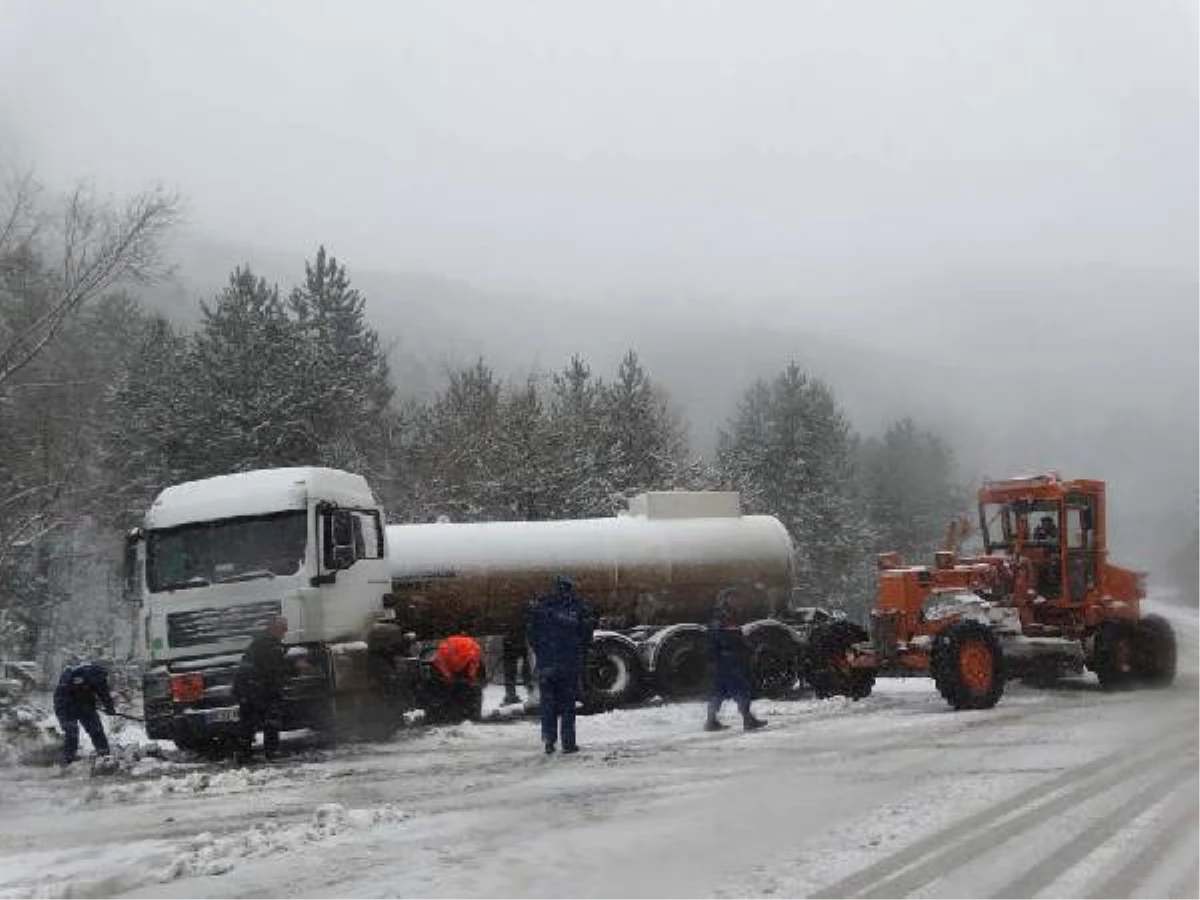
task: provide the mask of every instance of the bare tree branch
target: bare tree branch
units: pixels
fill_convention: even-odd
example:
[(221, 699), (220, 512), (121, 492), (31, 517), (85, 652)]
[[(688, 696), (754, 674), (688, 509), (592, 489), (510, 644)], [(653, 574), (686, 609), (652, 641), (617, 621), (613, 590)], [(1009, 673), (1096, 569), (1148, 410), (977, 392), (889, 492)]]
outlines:
[(41, 187), (30, 171), (11, 178), (5, 190), (4, 205), (8, 210), (0, 214), (0, 263), (20, 246), (34, 239), (38, 230), (39, 218), (37, 214), (36, 199)]
[[(57, 336), (66, 321), (84, 304), (124, 282), (151, 282), (168, 274), (161, 255), (163, 239), (180, 218), (182, 201), (178, 195), (158, 188), (137, 194), (118, 207), (97, 199), (90, 185), (78, 185), (66, 199), (59, 228), (61, 262), (53, 286), (52, 297), (44, 312), (31, 324), (9, 337), (0, 348), (0, 387), (31, 362)], [(13, 209), (3, 220), (13, 223), (10, 230), (15, 234), (21, 230), (23, 221), (36, 219), (29, 192), (18, 192)]]

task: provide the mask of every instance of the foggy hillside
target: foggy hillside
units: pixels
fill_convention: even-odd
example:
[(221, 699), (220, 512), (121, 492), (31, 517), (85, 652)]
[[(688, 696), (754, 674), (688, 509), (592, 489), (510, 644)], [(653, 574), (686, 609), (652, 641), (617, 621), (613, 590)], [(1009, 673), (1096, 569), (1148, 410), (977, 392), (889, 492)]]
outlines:
[[(1179, 362), (1194, 357), (1198, 322), (1195, 282), (1152, 273), (1100, 267), (1033, 271), (956, 271), (851, 296), (765, 297), (552, 297), (493, 290), (434, 275), (364, 270), (342, 257), (368, 301), (368, 314), (387, 343), (400, 392), (424, 396), (441, 386), (446, 367), (483, 358), (501, 374), (514, 378), (558, 369), (577, 352), (602, 376), (612, 372), (624, 351), (632, 347), (688, 418), (696, 448), (705, 454), (753, 379), (773, 376), (792, 359), (832, 385), (859, 432), (873, 434), (894, 418), (911, 415), (939, 430), (955, 447), (965, 481), (1054, 468), (1067, 477), (1096, 477), (1110, 481), (1112, 538), (1117, 557), (1135, 565), (1158, 567), (1186, 541), (1196, 515), (1199, 402), (1195, 372)], [(295, 281), (312, 247), (286, 253), (233, 245), (184, 234), (173, 251), (180, 265), (173, 283), (152, 293), (150, 301), (184, 324), (197, 320), (200, 299), (212, 298), (234, 266), (244, 262), (285, 289)]]

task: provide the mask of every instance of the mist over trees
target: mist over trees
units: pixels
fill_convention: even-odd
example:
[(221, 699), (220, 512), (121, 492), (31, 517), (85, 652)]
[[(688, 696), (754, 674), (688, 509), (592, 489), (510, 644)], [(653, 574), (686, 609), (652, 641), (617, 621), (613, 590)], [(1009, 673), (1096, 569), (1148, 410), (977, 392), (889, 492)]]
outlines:
[(685, 415), (630, 348), (612, 373), (598, 373), (579, 355), (558, 371), (536, 372), (519, 381), (500, 379), (484, 359), (448, 369), (433, 396), (417, 397), (392, 378), (385, 344), (367, 320), (367, 303), (344, 265), (320, 246), (289, 287), (270, 283), (246, 264), (234, 267), (223, 290), (200, 302), (198, 325), (185, 331), (141, 306), (124, 287), (154, 274), (161, 235), (175, 213), (174, 201), (156, 194), (86, 210), (78, 194), (67, 200), (68, 215), (81, 218), (56, 245), (40, 242), (32, 196), (27, 188), (12, 194), (0, 253), (0, 350), (5, 361), (0, 387), (0, 613), (4, 654), (35, 656), (68, 639), (92, 638), (118, 650), (112, 629), (121, 620), (119, 535), (138, 521), (154, 495), (169, 483), (276, 465), (328, 465), (361, 472), (373, 483), (393, 521), (551, 519), (612, 515), (639, 491), (724, 488), (740, 490), (746, 511), (777, 515), (796, 541), (800, 586), (808, 602), (838, 606), (858, 616), (870, 602), (872, 557), (883, 548), (919, 553), (931, 548), (963, 499), (950, 446), (906, 418), (865, 439), (851, 429), (832, 388), (793, 362), (774, 378), (751, 384), (722, 430), (715, 458), (707, 460), (693, 448)]

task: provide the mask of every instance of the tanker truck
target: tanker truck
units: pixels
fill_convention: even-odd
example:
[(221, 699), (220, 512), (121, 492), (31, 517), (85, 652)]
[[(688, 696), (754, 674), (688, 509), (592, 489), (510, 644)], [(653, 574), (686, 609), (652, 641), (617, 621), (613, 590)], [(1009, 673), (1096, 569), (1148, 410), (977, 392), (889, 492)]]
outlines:
[(735, 585), (747, 600), (745, 633), (750, 646), (755, 688), (760, 695), (787, 691), (801, 679), (807, 634), (815, 612), (789, 609), (793, 582), (793, 546), (784, 526), (772, 516), (742, 515), (738, 494), (731, 492), (652, 492), (632, 498), (627, 513), (609, 518), (528, 522), (446, 523), (388, 526), (387, 539), (392, 589), (384, 602), (405, 630), (422, 635), (442, 635), (458, 630), (479, 635), (510, 633), (532, 599), (548, 590), (555, 573), (569, 574), (579, 594), (589, 600), (599, 620), (581, 691), (585, 707), (610, 708), (636, 701), (650, 693), (674, 700), (702, 693), (706, 682), (705, 626), (717, 591)]
[(586, 671), (583, 698), (589, 707), (614, 707), (653, 692), (670, 699), (695, 695), (705, 684), (704, 626), (716, 591), (737, 585), (749, 599), (754, 619), (744, 627), (752, 650), (755, 686), (763, 694), (789, 689), (802, 677), (807, 629), (822, 613), (791, 610), (793, 549), (784, 526), (771, 516), (742, 516), (736, 493), (652, 493), (633, 498), (625, 515), (593, 520), (385, 526), (384, 512), (363, 477), (329, 468), (262, 469), (170, 486), (160, 493), (126, 544), (127, 595), (137, 603), (137, 633), (147, 734), (198, 750), (233, 736), (239, 724), (232, 686), (237, 663), (250, 638), (275, 614), (289, 619), (288, 655), (308, 661), (289, 679), (284, 692), (283, 729), (313, 728), (376, 739), (390, 735), (421, 701), (422, 645), (460, 631), (477, 636), (508, 633), (530, 599), (546, 590), (554, 573), (567, 572), (601, 618)]

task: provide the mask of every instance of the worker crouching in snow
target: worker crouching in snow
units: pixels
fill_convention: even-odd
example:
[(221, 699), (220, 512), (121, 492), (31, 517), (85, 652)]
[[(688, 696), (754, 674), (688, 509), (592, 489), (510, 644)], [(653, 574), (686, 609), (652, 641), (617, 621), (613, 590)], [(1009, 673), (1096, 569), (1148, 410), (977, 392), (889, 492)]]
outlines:
[(483, 690), (486, 679), (482, 650), (478, 642), (469, 636), (455, 635), (441, 641), (425, 669), (423, 683), (425, 696), (422, 703), (426, 721), (442, 723), (481, 719)]
[(561, 729), (562, 753), (577, 753), (575, 722), (578, 688), (593, 635), (594, 619), (590, 605), (575, 595), (572, 580), (563, 574), (554, 578), (554, 592), (540, 598), (532, 604), (527, 613), (527, 631), (535, 658), (540, 698), (542, 737), (546, 754), (554, 753)]
[(719, 721), (718, 714), (725, 699), (734, 699), (742, 716), (744, 730), (752, 730), (762, 727), (767, 723), (753, 716), (750, 709), (751, 697), (751, 678), (750, 651), (741, 628), (741, 594), (734, 588), (726, 588), (718, 593), (713, 615), (708, 627), (708, 644), (710, 659), (715, 671), (713, 690), (709, 699), (705, 731), (719, 731), (728, 727)]
[(100, 663), (89, 662), (68, 666), (62, 673), (53, 693), (54, 711), (64, 735), (62, 763), (65, 767), (78, 759), (79, 733), (81, 725), (87, 733), (97, 756), (109, 756), (110, 748), (97, 708), (98, 704), (109, 716), (116, 713), (108, 682), (107, 671)]

